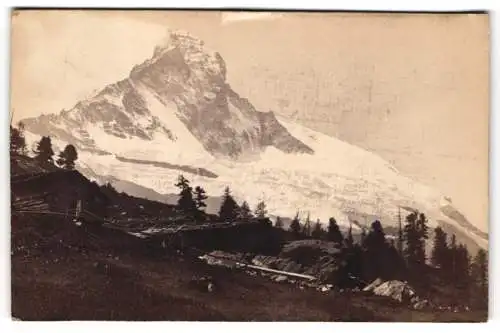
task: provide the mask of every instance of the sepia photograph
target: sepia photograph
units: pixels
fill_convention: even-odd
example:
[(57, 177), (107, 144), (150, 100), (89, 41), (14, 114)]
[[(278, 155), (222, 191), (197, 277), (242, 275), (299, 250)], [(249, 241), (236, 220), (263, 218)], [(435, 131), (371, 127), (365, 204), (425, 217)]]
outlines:
[(12, 9), (10, 20), (10, 275), (12, 320), (30, 321), (413, 322), (484, 322), (488, 321), (489, 201), (490, 23), (488, 12), (437, 13), (300, 11)]

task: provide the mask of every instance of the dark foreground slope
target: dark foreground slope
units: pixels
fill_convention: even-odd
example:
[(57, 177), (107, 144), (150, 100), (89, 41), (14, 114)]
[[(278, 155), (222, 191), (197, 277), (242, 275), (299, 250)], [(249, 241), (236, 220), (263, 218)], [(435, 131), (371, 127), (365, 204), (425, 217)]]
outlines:
[[(457, 313), (409, 310), (404, 306), (389, 302), (385, 299), (354, 293), (323, 293), (309, 289), (300, 289), (295, 285), (277, 283), (260, 276), (251, 276), (239, 271), (206, 265), (194, 256), (182, 255), (159, 248), (157, 242), (148, 241), (98, 223), (85, 223), (78, 225), (63, 215), (49, 215), (48, 209), (61, 208), (67, 200), (53, 200), (55, 194), (71, 193), (75, 190), (82, 195), (85, 191), (84, 208), (92, 209), (91, 199), (103, 197), (107, 203), (106, 215), (113, 220), (125, 213), (131, 221), (114, 221), (124, 230), (132, 228), (127, 223), (137, 224), (134, 220), (147, 221), (152, 225), (181, 220), (175, 207), (128, 196), (106, 187), (100, 187), (74, 172), (64, 173), (52, 166), (42, 167), (29, 157), (11, 158), (12, 203), (11, 238), (12, 316), (22, 320), (115, 320), (276, 321), (485, 321), (485, 312)], [(191, 280), (210, 275), (217, 286), (214, 292), (194, 287)], [(244, 235), (239, 240), (248, 239), (249, 229), (241, 229)], [(63, 182), (65, 175), (73, 175), (75, 181)], [(28, 210), (18, 208), (31, 202)], [(258, 240), (267, 243), (259, 231)], [(25, 180), (30, 182), (25, 185), (15, 185)], [(231, 248), (235, 246), (230, 242), (225, 245)]]
[[(208, 321), (480, 321), (485, 319), (483, 315), (474, 312), (458, 314), (409, 310), (380, 298), (358, 294), (332, 293), (326, 294), (307, 289), (303, 290), (294, 285), (276, 283), (262, 277), (246, 275), (242, 272), (207, 265), (192, 258), (170, 255), (153, 255), (141, 241), (123, 233), (98, 226), (83, 228), (58, 218), (31, 218), (24, 216), (13, 216), (12, 225), (12, 316), (24, 320), (185, 320)], [(212, 276), (217, 288), (212, 293), (192, 287), (190, 282), (193, 277)]]

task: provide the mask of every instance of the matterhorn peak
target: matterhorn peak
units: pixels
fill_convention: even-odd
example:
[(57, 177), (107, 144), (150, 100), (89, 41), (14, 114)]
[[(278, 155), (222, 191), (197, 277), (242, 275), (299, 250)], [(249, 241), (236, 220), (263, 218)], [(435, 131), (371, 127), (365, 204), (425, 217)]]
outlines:
[(191, 68), (206, 71), (213, 75), (221, 75), (225, 81), (226, 69), (226, 65), (220, 54), (206, 47), (204, 41), (194, 36), (188, 32), (180, 30), (170, 30), (164, 40), (158, 45), (156, 47), (152, 59), (148, 62), (155, 62), (171, 54), (172, 51), (178, 51), (182, 57), (185, 64)]
[(180, 30), (169, 30), (165, 37), (163, 39), (155, 48), (154, 57), (156, 57), (161, 54), (161, 53), (178, 47), (186, 49), (187, 48), (195, 49), (199, 52), (205, 53), (208, 50), (203, 50), (204, 46), (204, 42), (198, 38), (194, 36), (188, 32)]
[(180, 30), (172, 30), (170, 33), (170, 38), (172, 42), (177, 43), (190, 44), (194, 46), (197, 46), (201, 48), (204, 46), (204, 42), (200, 39), (194, 36), (190, 33), (186, 31)]

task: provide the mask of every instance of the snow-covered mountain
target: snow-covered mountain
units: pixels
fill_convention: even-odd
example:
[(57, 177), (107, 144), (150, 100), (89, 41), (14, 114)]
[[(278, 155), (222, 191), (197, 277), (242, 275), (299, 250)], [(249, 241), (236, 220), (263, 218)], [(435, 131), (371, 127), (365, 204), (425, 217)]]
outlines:
[(67, 143), (75, 144), (79, 152), (78, 168), (91, 178), (121, 181), (164, 194), (176, 193), (175, 180), (181, 173), (194, 184), (203, 186), (211, 196), (220, 196), (225, 186), (230, 186), (235, 197), (254, 205), (260, 200), (265, 200), (272, 215), (293, 216), (297, 211), (310, 212), (312, 218), (326, 221), (332, 215), (343, 225), (354, 219), (362, 224), (378, 217), (385, 225), (397, 225), (398, 207), (407, 207), (425, 212), (434, 226), (439, 224), (482, 247), (487, 247), (487, 235), (474, 228), (441, 193), (401, 175), (393, 166), (374, 154), (277, 116), (271, 112), (260, 112), (246, 99), (239, 96), (226, 80), (226, 66), (220, 54), (206, 49), (201, 41), (185, 33), (171, 32), (168, 42), (156, 48), (152, 57), (131, 70), (129, 77), (108, 86), (91, 98), (78, 102), (72, 109), (63, 111), (56, 115), (47, 115), (24, 120), (28, 138), (32, 141), (43, 135), (50, 135), (57, 146), (61, 147)]

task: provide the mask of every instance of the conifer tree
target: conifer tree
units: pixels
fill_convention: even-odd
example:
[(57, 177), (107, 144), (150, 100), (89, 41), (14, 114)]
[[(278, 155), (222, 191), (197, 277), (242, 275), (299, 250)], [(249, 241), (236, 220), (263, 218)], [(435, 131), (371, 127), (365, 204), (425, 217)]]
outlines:
[(53, 164), (53, 160), (54, 152), (52, 148), (51, 138), (47, 136), (43, 136), (40, 141), (36, 144), (36, 147), (34, 151), (35, 155), (35, 159), (41, 164), (44, 165), (49, 164)]
[(59, 156), (57, 160), (56, 159), (56, 164), (60, 167), (67, 170), (73, 170), (75, 167), (75, 161), (77, 160), (78, 156), (76, 149), (73, 145), (69, 144), (64, 148), (64, 150), (59, 153)]
[(205, 201), (208, 197), (206, 194), (206, 192), (202, 187), (198, 186), (196, 186), (194, 190), (194, 199), (196, 208), (201, 211), (205, 209), (207, 205), (206, 205)]
[(343, 237), (339, 227), (335, 218), (331, 217), (329, 220), (329, 223), (327, 231), (327, 239), (334, 242), (338, 244), (342, 244), (343, 240)]
[(448, 252), (448, 261), (447, 268), (449, 275), (449, 277), (453, 279), (456, 275), (457, 271), (457, 249), (458, 249), (456, 240), (456, 236), (454, 233), (451, 238), (450, 244)]
[(238, 205), (232, 196), (229, 187), (225, 187), (224, 193), (221, 205), (219, 212), (219, 219), (223, 222), (234, 222), (238, 216), (239, 207)]
[(426, 261), (425, 245), (428, 238), (428, 221), (425, 215), (426, 214), (421, 213), (418, 218), (416, 222), (416, 225), (418, 237), (417, 249), (418, 261), (421, 265), (424, 265)]
[(395, 263), (389, 262), (388, 253), (388, 245), (385, 238), (385, 233), (380, 221), (376, 220), (371, 225), (371, 229), (364, 239), (362, 246), (364, 250), (364, 274), (371, 279), (379, 277), (384, 278), (390, 278), (391, 268)]
[(401, 218), (401, 208), (402, 207), (398, 206), (398, 238), (397, 249), (400, 256), (404, 256), (404, 254), (403, 247), (404, 249), (403, 243), (404, 245), (404, 239), (403, 230)]
[(419, 230), (417, 225), (418, 215), (417, 213), (410, 213), (406, 218), (406, 224), (404, 228), (403, 234), (405, 242), (404, 256), (409, 266), (414, 268), (423, 264), (421, 261), (422, 254), (421, 247), (420, 235)]
[(365, 280), (364, 272), (363, 257), (363, 252), (361, 246), (358, 244), (353, 244), (353, 246), (347, 248), (344, 253), (345, 258), (344, 259), (346, 264), (344, 268), (345, 272), (343, 275), (345, 276), (344, 278), (350, 287), (358, 286), (360, 282)]
[(178, 207), (186, 216), (191, 217), (196, 214), (197, 210), (196, 208), (196, 204), (193, 198), (192, 189), (188, 180), (182, 175), (179, 175), (178, 182), (174, 185), (180, 189), (178, 203)]
[(363, 244), (366, 238), (366, 236), (367, 236), (365, 227), (363, 227), (361, 228), (360, 243)]
[(420, 213), (417, 222), (417, 231), (418, 229), (420, 239), (425, 240), (429, 239), (428, 238), (428, 221), (425, 215), (426, 214)]
[(345, 243), (347, 247), (352, 247), (354, 245), (354, 241), (352, 233), (352, 223), (350, 223), (350, 224), (347, 236), (345, 240)]
[(255, 216), (259, 219), (264, 219), (268, 216), (267, 215), (266, 205), (264, 201), (260, 201), (257, 205), (255, 211)]
[(247, 202), (248, 201), (243, 201), (240, 208), (239, 207), (238, 218), (244, 221), (248, 221), (253, 218), (253, 215)]
[(276, 219), (275, 226), (277, 228), (283, 229), (284, 225), (282, 220), (280, 216), (279, 215)]
[(450, 246), (451, 249), (456, 249), (457, 247), (456, 235), (454, 234), (453, 234), (451, 239)]
[(10, 126), (10, 153), (23, 154), (27, 153), (26, 152), (26, 141), (24, 135), (24, 126), (20, 121), (17, 128)]
[(364, 240), (363, 246), (369, 250), (374, 250), (371, 252), (380, 252), (381, 249), (385, 247), (386, 243), (384, 230), (380, 221), (376, 220), (371, 224), (371, 228), (368, 234)]
[(315, 239), (319, 239), (323, 238), (324, 231), (321, 224), (319, 218), (314, 225), (313, 229), (311, 233), (311, 237)]
[(446, 266), (447, 256), (449, 250), (447, 243), (447, 235), (441, 227), (435, 227), (435, 234), (433, 247), (431, 255), (431, 261), (433, 265), (439, 267), (443, 270)]
[(290, 225), (290, 230), (296, 239), (299, 239), (301, 235), (301, 226), (300, 222), (299, 213), (297, 212), (295, 216)]
[(110, 182), (105, 182), (107, 183), (103, 186), (105, 190), (109, 192), (109, 193), (116, 194), (118, 193), (116, 189), (114, 188)]
[(456, 286), (464, 290), (468, 289), (470, 285), (470, 256), (468, 250), (466, 246), (460, 243), (456, 250), (456, 273), (454, 277)]
[(488, 260), (486, 250), (480, 249), (475, 256), (471, 265), (471, 280), (473, 284), (474, 289), (474, 293), (476, 301), (480, 306), (487, 307), (488, 301)]
[(304, 223), (303, 228), (303, 234), (305, 237), (309, 237), (311, 234), (311, 226), (310, 215), (309, 212)]
[(177, 187), (181, 189), (181, 190), (184, 189), (190, 188), (190, 184), (189, 180), (186, 179), (183, 175), (179, 175), (177, 182), (175, 185)]

